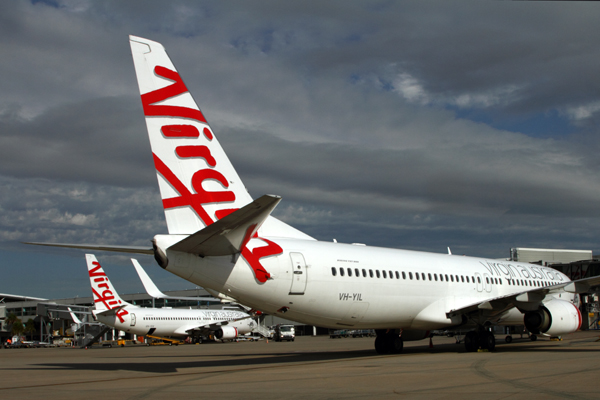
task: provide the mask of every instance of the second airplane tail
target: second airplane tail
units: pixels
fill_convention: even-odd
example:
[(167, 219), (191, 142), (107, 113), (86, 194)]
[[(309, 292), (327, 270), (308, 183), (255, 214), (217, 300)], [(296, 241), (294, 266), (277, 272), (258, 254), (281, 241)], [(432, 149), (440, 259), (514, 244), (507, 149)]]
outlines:
[(115, 289), (96, 258), (93, 254), (86, 254), (86, 259), (93, 296), (96, 309), (96, 313), (100, 313), (122, 308), (126, 306), (133, 306), (121, 298)]

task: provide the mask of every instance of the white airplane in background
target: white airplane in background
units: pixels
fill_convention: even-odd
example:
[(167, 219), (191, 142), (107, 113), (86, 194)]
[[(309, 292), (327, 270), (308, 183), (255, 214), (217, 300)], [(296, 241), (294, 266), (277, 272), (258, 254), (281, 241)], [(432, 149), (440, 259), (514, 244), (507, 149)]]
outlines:
[(574, 332), (581, 326), (581, 314), (574, 304), (578, 294), (600, 283), (599, 277), (571, 282), (568, 277), (553, 269), (524, 263), (318, 241), (269, 215), (281, 198), (267, 194), (253, 201), (161, 44), (130, 35), (130, 42), (169, 233), (155, 235), (151, 247), (50, 244), (56, 246), (151, 254), (162, 268), (206, 289), (228, 296), (245, 305), (301, 323), (330, 328), (376, 329), (375, 349), (380, 353), (397, 353), (402, 351), (403, 341), (427, 338), (429, 330), (448, 329), (472, 329), (465, 337), (466, 351), (475, 351), (479, 348), (494, 349), (495, 339), (489, 328), (493, 324), (525, 325), (531, 333), (558, 335)]
[(202, 336), (213, 334), (218, 339), (233, 339), (244, 333), (251, 333), (256, 324), (249, 315), (241, 311), (158, 308), (148, 308), (135, 306), (122, 300), (93, 254), (86, 254), (87, 266), (95, 304), (94, 317), (99, 321), (116, 329), (139, 335), (151, 335), (163, 337), (192, 337), (198, 342)]

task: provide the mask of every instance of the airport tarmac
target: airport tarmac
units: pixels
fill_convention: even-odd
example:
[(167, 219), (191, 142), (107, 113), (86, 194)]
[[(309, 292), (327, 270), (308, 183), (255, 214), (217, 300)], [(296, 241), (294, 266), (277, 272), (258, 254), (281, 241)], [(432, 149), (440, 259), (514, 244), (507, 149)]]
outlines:
[(463, 344), (457, 345), (454, 338), (434, 337), (434, 348), (429, 348), (428, 341), (407, 342), (403, 354), (379, 356), (373, 349), (373, 338), (330, 339), (326, 337), (298, 337), (295, 342), (278, 342), (270, 341), (151, 347), (137, 345), (128, 347), (80, 349), (66, 348), (0, 349), (0, 399), (149, 399), (170, 400), (196, 398), (227, 399), (361, 399), (369, 398), (452, 399), (595, 399), (599, 398), (598, 377), (600, 370), (600, 331), (586, 331), (564, 336), (562, 341), (516, 339), (510, 344), (505, 344), (502, 336), (497, 336), (497, 349), (493, 352), (465, 353)]

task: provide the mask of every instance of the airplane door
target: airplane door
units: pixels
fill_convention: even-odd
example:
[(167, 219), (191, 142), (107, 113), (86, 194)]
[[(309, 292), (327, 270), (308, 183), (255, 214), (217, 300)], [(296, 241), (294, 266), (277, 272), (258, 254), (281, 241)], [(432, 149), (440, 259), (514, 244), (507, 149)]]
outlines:
[(482, 278), (482, 282), (487, 293), (491, 292), (492, 286), (491, 282), (491, 278), (488, 274), (484, 274), (484, 277)]
[(478, 293), (483, 291), (483, 281), (481, 276), (479, 273), (475, 273), (476, 281), (476, 285)]
[(130, 326), (135, 326), (136, 324), (136, 318), (135, 314), (131, 313), (130, 315), (131, 317), (129, 318), (131, 318), (130, 322)]
[(290, 253), (292, 269), (292, 281), (289, 295), (290, 294), (299, 295), (303, 295), (306, 287), (307, 281), (307, 275), (306, 264), (303, 255), (300, 253), (294, 253)]

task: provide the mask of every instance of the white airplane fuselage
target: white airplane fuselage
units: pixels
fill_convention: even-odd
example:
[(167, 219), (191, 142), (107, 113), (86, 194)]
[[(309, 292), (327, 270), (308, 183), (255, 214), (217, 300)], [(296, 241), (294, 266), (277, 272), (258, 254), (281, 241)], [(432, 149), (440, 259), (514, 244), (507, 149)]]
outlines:
[(116, 315), (109, 315), (97, 314), (96, 318), (101, 322), (116, 329), (129, 333), (139, 335), (145, 335), (150, 334), (155, 336), (172, 337), (186, 337), (191, 335), (186, 331), (193, 326), (199, 326), (225, 323), (227, 327), (235, 328), (238, 334), (250, 333), (257, 324), (243, 312), (228, 310), (200, 310), (134, 307), (128, 306), (123, 309), (126, 313), (120, 312)]
[[(421, 252), (317, 241), (270, 238), (284, 250), (280, 255), (262, 259), (261, 263), (271, 276), (265, 283), (259, 282), (245, 259), (240, 256), (234, 264), (231, 257), (200, 257), (180, 252), (166, 251), (168, 262), (167, 270), (191, 282), (220, 292), (235, 298), (241, 303), (303, 323), (331, 328), (345, 327), (383, 329), (394, 327), (403, 329), (430, 330), (459, 325), (462, 321), (446, 317), (446, 312), (490, 299), (569, 281), (568, 277), (554, 269), (530, 264)], [(523, 315), (519, 311), (502, 316), (502, 324), (523, 324)], [(563, 293), (561, 299), (573, 302), (576, 294)], [(169, 243), (169, 236), (159, 236), (157, 242)]]

